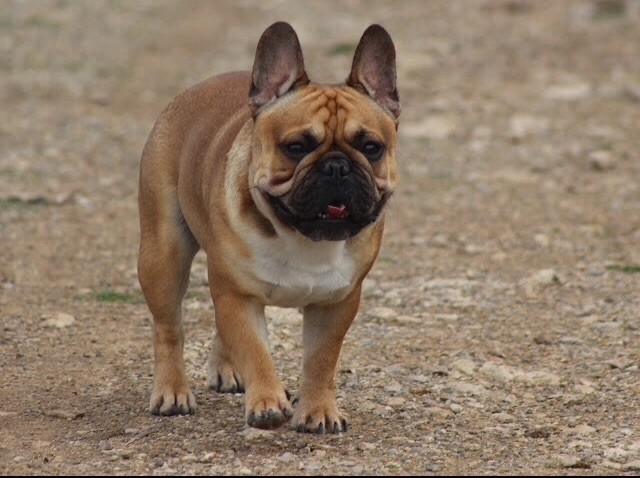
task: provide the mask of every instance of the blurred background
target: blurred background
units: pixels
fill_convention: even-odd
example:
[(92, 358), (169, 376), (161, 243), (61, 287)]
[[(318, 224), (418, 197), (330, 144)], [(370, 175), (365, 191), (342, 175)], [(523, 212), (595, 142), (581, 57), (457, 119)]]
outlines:
[[(573, 473), (577, 469), (599, 473), (633, 473), (640, 469), (638, 342), (640, 246), (640, 0), (625, 0), (248, 1), (135, 1), (3, 0), (0, 4), (0, 400), (0, 473), (12, 473), (408, 473)], [(204, 385), (204, 367), (213, 324), (204, 257), (197, 256), (186, 306), (186, 358), (200, 408), (197, 416), (172, 420), (151, 418), (144, 412), (151, 385), (151, 326), (136, 278), (138, 237), (137, 180), (140, 152), (157, 116), (173, 97), (206, 77), (232, 70), (251, 70), (256, 43), (264, 29), (276, 20), (290, 21), (301, 39), (308, 75), (316, 82), (342, 82), (347, 76), (357, 41), (368, 24), (381, 23), (396, 44), (401, 102), (399, 186), (387, 214), (388, 226), (380, 259), (367, 280), (360, 315), (346, 341), (338, 378), (340, 402), (352, 419), (353, 430), (343, 437), (321, 441), (289, 431), (265, 436), (243, 430), (241, 399), (212, 395)], [(300, 318), (296, 311), (269, 310), (273, 353), (287, 386), (296, 389), (300, 358)]]

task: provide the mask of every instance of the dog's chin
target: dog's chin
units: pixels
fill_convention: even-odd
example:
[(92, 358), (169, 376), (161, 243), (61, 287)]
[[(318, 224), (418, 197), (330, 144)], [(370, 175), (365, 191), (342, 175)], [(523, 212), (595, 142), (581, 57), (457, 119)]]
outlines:
[(328, 217), (324, 214), (314, 218), (306, 217), (289, 209), (280, 198), (264, 193), (265, 197), (272, 208), (277, 218), (285, 225), (296, 230), (314, 242), (325, 241), (343, 241), (356, 236), (364, 229), (378, 219), (390, 195), (383, 195), (370, 213), (361, 217), (350, 215), (346, 217)]

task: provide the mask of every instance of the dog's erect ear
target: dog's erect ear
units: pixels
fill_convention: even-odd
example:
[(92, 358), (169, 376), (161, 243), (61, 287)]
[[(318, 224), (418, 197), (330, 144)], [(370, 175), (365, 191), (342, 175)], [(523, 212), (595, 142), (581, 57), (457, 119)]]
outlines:
[(270, 102), (280, 97), (289, 91), (308, 84), (310, 81), (305, 72), (302, 52), (298, 38), (293, 28), (287, 22), (276, 22), (266, 29), (259, 41), (254, 62), (252, 74), (252, 84), (249, 94), (249, 104), (255, 115), (260, 108)]
[(368, 27), (363, 34), (355, 52), (351, 72), (347, 80), (348, 85), (369, 96), (390, 112), (397, 118), (400, 113), (400, 104), (396, 84), (396, 57), (394, 45), (388, 32), (379, 25), (375, 24)]

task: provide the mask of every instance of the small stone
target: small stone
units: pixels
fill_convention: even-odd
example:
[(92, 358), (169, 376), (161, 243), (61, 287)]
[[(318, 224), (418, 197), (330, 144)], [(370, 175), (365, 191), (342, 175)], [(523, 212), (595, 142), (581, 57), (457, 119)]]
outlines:
[(514, 372), (512, 368), (505, 365), (501, 365), (495, 364), (491, 362), (486, 362), (480, 367), (479, 371), (483, 374), (488, 375), (497, 380), (503, 382), (507, 382), (513, 380), (515, 376)]
[(547, 132), (549, 127), (548, 119), (540, 117), (525, 115), (515, 115), (509, 119), (509, 134), (512, 139), (517, 140), (521, 140), (527, 137), (541, 135)]
[(558, 342), (562, 344), (569, 345), (578, 345), (582, 343), (582, 340), (579, 339), (575, 337), (569, 336), (564, 336), (560, 338), (559, 338)]
[(85, 416), (85, 412), (79, 411), (70, 410), (66, 410), (56, 409), (58, 410), (44, 411), (44, 415), (55, 418), (70, 420), (75, 420), (81, 418)]
[(359, 445), (358, 447), (363, 450), (372, 451), (377, 449), (377, 445), (373, 443), (365, 442), (364, 442), (360, 444)]
[(395, 318), (398, 316), (398, 313), (392, 309), (385, 307), (377, 307), (369, 310), (367, 313), (370, 317), (379, 318), (377, 319), (387, 320)]
[(622, 467), (626, 471), (640, 471), (640, 460), (634, 460), (627, 463)]
[(549, 99), (556, 100), (572, 101), (581, 99), (589, 96), (592, 90), (590, 85), (583, 82), (577, 82), (568, 84), (551, 86), (545, 92), (545, 97)]
[(419, 324), (423, 322), (425, 322), (421, 319), (416, 317), (402, 315), (395, 317), (395, 321), (401, 324), (406, 325), (410, 325)]
[(545, 248), (549, 246), (550, 242), (549, 236), (545, 234), (540, 233), (535, 235), (534, 236), (534, 242), (535, 242), (540, 246)]
[(572, 432), (576, 434), (583, 435), (593, 434), (594, 433), (598, 431), (595, 428), (588, 425), (578, 425), (572, 429)]
[(246, 467), (242, 467), (237, 470), (237, 471), (239, 475), (243, 475), (245, 476), (252, 475), (253, 473), (251, 469)]
[(301, 462), (299, 468), (308, 472), (312, 473), (316, 473), (320, 471), (322, 467), (322, 465), (316, 462)]
[(290, 452), (286, 452), (281, 455), (279, 455), (276, 459), (281, 462), (284, 463), (290, 463), (295, 461), (296, 460), (296, 456)]
[(496, 420), (501, 423), (510, 423), (514, 421), (515, 419), (512, 415), (502, 412), (498, 413), (492, 414), (492, 418)]
[(558, 459), (560, 466), (564, 468), (589, 468), (588, 464), (585, 463), (581, 457), (573, 455), (560, 455)]
[(435, 418), (444, 419), (451, 419), (456, 415), (452, 411), (439, 407), (426, 407), (422, 412), (427, 415)]
[(45, 314), (40, 317), (45, 320), (44, 326), (59, 328), (60, 329), (69, 327), (75, 323), (75, 317), (70, 314), (62, 312), (53, 313)]
[(247, 426), (245, 429), (240, 432), (240, 433), (246, 440), (251, 441), (258, 440), (266, 438), (273, 438), (274, 434), (271, 431), (259, 429)]
[(533, 274), (531, 278), (536, 284), (545, 285), (551, 284), (559, 282), (559, 278), (554, 269), (542, 269)]
[(620, 463), (626, 462), (628, 458), (633, 452), (627, 450), (621, 447), (612, 447), (604, 450), (604, 456), (612, 461)]
[(526, 383), (533, 385), (540, 386), (555, 386), (559, 385), (561, 380), (559, 376), (550, 372), (542, 371), (535, 371), (526, 373), (525, 373), (516, 377), (517, 380)]
[(390, 406), (391, 406), (395, 408), (399, 408), (405, 405), (407, 400), (402, 397), (392, 397), (385, 401)]
[(466, 359), (460, 359), (455, 361), (451, 363), (452, 368), (466, 374), (470, 376), (474, 375), (477, 369), (476, 365), (472, 360)]
[(617, 162), (615, 157), (610, 151), (602, 150), (598, 150), (592, 152), (588, 154), (588, 158), (589, 164), (592, 169), (596, 171), (605, 171), (610, 170), (616, 167)]
[(449, 407), (449, 408), (452, 412), (456, 414), (460, 414), (464, 409), (462, 406), (454, 403), (452, 403)]

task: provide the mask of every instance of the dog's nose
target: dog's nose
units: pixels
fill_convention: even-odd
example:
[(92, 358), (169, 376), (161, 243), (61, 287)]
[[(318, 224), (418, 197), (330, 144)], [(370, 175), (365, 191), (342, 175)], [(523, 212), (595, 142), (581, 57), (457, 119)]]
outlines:
[(348, 159), (341, 157), (331, 157), (324, 162), (321, 167), (321, 172), (326, 175), (335, 178), (343, 177), (349, 175), (351, 172), (351, 170)]

